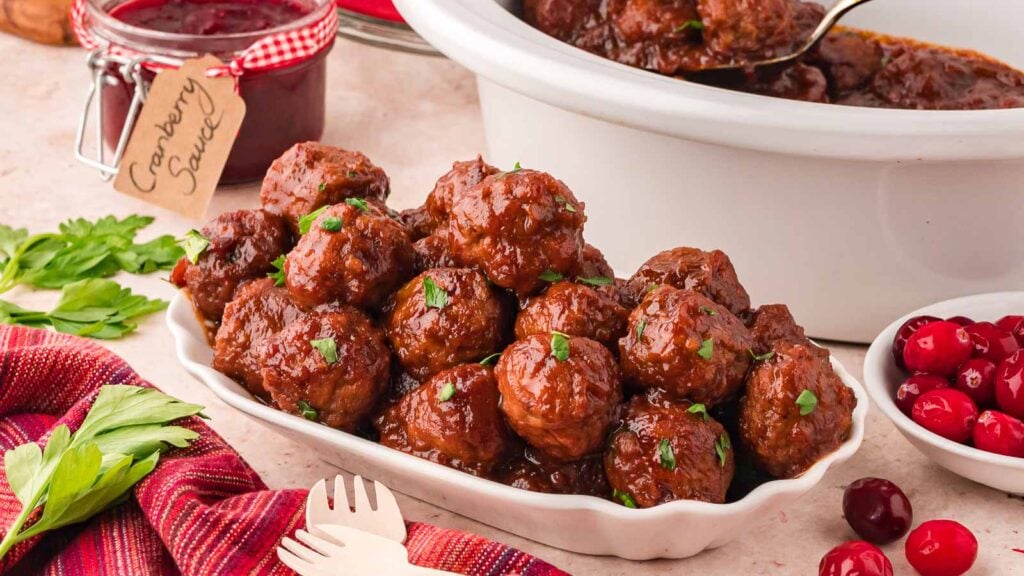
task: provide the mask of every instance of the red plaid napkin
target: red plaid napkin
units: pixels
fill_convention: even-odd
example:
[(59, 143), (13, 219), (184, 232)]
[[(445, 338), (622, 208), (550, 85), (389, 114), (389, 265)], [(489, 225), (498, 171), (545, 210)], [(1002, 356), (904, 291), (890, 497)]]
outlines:
[[(184, 425), (202, 433), (190, 448), (165, 454), (155, 471), (134, 488), (135, 498), (83, 524), (50, 533), (13, 549), (0, 564), (0, 574), (49, 574), (67, 576), (105, 575), (128, 576), (156, 575), (223, 576), (256, 574), (281, 575), (293, 573), (277, 561), (275, 549), (282, 537), (303, 526), (305, 490), (270, 491), (237, 453), (199, 419), (191, 418)], [(46, 437), (55, 424), (66, 423), (74, 430), (82, 421), (100, 386), (110, 383), (149, 386), (125, 362), (97, 344), (75, 337), (41, 330), (0, 326), (0, 451)], [(520, 551), (473, 535), (411, 522), (407, 544), (412, 563), (475, 576), (517, 574), (524, 576), (562, 576), (563, 572)], [(20, 507), (4, 476), (0, 473), (0, 532), (11, 524)]]

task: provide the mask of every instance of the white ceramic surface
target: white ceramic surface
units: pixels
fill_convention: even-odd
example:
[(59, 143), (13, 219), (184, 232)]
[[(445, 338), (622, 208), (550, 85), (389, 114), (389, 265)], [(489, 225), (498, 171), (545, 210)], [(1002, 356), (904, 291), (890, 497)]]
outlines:
[(348, 471), (383, 482), (398, 491), (487, 524), (554, 547), (585, 554), (618, 556), (626, 559), (685, 558), (736, 539), (757, 520), (785, 508), (815, 486), (830, 467), (851, 457), (862, 443), (869, 400), (861, 385), (833, 358), (834, 370), (858, 397), (850, 438), (836, 451), (817, 463), (799, 478), (764, 483), (740, 501), (722, 505), (691, 501), (674, 502), (648, 509), (632, 510), (611, 502), (588, 496), (539, 494), (481, 479), (380, 445), (370, 441), (276, 410), (254, 399), (243, 387), (210, 367), (212, 352), (187, 298), (180, 293), (172, 300), (166, 319), (175, 342), (177, 356), (187, 371), (226, 403), (291, 438), (315, 449), (324, 459)]
[[(679, 244), (723, 249), (731, 256), (748, 290), (762, 302), (787, 302), (812, 336), (868, 343), (891, 318), (908, 309), (958, 294), (985, 292), (1024, 285), (1024, 242), (1020, 242), (1019, 222), (1024, 221), (1024, 109), (956, 112), (879, 110), (788, 101), (697, 85), (630, 68), (581, 51), (534, 30), (494, 0), (395, 0), (406, 21), (439, 50), (476, 73), (491, 161), (501, 166), (523, 165), (547, 170), (566, 182), (589, 207), (586, 234), (617, 270), (631, 271), (652, 254)], [(931, 0), (923, 16), (921, 0), (890, 0), (868, 4), (851, 15), (850, 24), (944, 43), (974, 47), (1024, 67), (1024, 43), (1018, 41), (1024, 3), (1016, 0)], [(964, 234), (962, 225), (985, 221)]]
[(994, 321), (1007, 314), (1020, 314), (1024, 309), (1024, 292), (1004, 292), (957, 298), (928, 306), (910, 313), (892, 323), (875, 339), (865, 358), (864, 373), (865, 385), (874, 403), (918, 450), (938, 464), (959, 475), (990, 487), (1017, 494), (1024, 494), (1024, 459), (985, 452), (944, 438), (920, 426), (898, 409), (894, 401), (895, 391), (906, 376), (895, 364), (891, 352), (893, 339), (900, 326), (909, 318), (920, 315), (930, 315), (942, 318), (963, 315), (978, 321)]

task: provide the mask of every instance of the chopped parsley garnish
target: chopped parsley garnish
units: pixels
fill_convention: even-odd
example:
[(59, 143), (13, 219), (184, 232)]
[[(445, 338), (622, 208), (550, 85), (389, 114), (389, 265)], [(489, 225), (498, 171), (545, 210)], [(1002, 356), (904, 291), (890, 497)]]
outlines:
[(770, 351), (764, 354), (757, 355), (752, 349), (748, 349), (751, 356), (755, 362), (761, 362), (769, 360), (775, 355), (774, 351)]
[(725, 467), (726, 465), (728, 452), (731, 448), (731, 443), (728, 434), (724, 433), (716, 440), (715, 449), (719, 459), (721, 467)]
[(633, 497), (629, 494), (615, 489), (613, 492), (613, 498), (621, 502), (626, 508), (636, 509), (637, 505)]
[(711, 316), (716, 316), (718, 313), (714, 309), (707, 306), (701, 306), (700, 311), (706, 315)]
[(446, 402), (450, 400), (454, 395), (456, 391), (455, 385), (451, 382), (446, 382), (439, 394), (438, 398), (440, 402)]
[(556, 282), (560, 281), (564, 279), (563, 275), (550, 269), (548, 269), (539, 275), (539, 279), (546, 282)]
[(304, 400), (297, 401), (297, 407), (301, 415), (306, 419), (312, 421), (318, 421), (318, 411), (311, 406), (308, 402)]
[(370, 211), (368, 202), (364, 199), (360, 198), (346, 198), (345, 203), (356, 208), (365, 213), (367, 213)]
[(612, 285), (615, 282), (613, 278), (602, 276), (597, 276), (593, 277), (588, 277), (590, 278), (582, 277), (578, 278), (578, 281), (581, 283), (596, 287)]
[(315, 339), (310, 341), (310, 343), (322, 356), (327, 363), (327, 364), (332, 365), (338, 362), (338, 357), (336, 343), (333, 338), (328, 337), (328, 338)]
[(354, 170), (349, 170), (347, 173), (347, 177), (350, 178), (354, 178), (358, 176), (358, 173)]
[(428, 308), (432, 308), (443, 309), (448, 303), (448, 293), (434, 282), (430, 277), (425, 277), (422, 283), (423, 284), (425, 303)]
[(661, 467), (667, 470), (675, 470), (677, 465), (673, 450), (670, 442), (666, 439), (662, 439), (658, 446), (659, 459)]
[(318, 217), (326, 211), (330, 207), (325, 205), (299, 218), (298, 222), (298, 226), (300, 234), (304, 235), (308, 233), (312, 225)]
[(647, 325), (647, 321), (645, 318), (641, 318), (637, 324), (636, 329), (636, 336), (638, 340), (642, 338), (646, 329)]
[(196, 264), (201, 256), (208, 247), (210, 243), (209, 239), (193, 228), (187, 232), (181, 242), (182, 247), (189, 262)]
[(333, 216), (328, 216), (321, 221), (320, 226), (321, 229), (330, 232), (334, 232), (338, 231), (342, 228), (343, 224), (342, 220), (340, 218)]
[(553, 331), (551, 340), (551, 355), (555, 357), (557, 361), (564, 361), (568, 359), (570, 352), (569, 337), (563, 333)]
[(497, 363), (498, 359), (501, 357), (501, 353), (499, 352), (490, 355), (481, 360), (478, 364), (485, 366), (489, 366)]
[(512, 173), (518, 172), (522, 170), (521, 164), (518, 160), (514, 165), (514, 166), (511, 172), (514, 172)]
[(272, 266), (274, 266), (275, 271), (267, 274), (267, 276), (275, 281), (275, 286), (284, 286), (286, 280), (285, 269), (286, 255), (281, 255), (272, 262)]
[(687, 410), (688, 413), (696, 414), (701, 415), (704, 421), (706, 421), (710, 418), (705, 404), (701, 403), (693, 403)]
[(327, 186), (326, 182), (321, 182), (318, 186), (318, 190), (319, 192), (323, 192), (326, 190)]
[(713, 354), (714, 343), (712, 339), (707, 339), (702, 342), (700, 347), (697, 352), (698, 355), (705, 360), (709, 360), (712, 358)]
[(806, 416), (814, 412), (818, 403), (818, 400), (816, 396), (811, 390), (804, 389), (797, 398), (795, 403), (800, 409), (800, 416)]
[(646, 288), (646, 292), (649, 293), (653, 292), (655, 290), (661, 286), (658, 284), (651, 284)]
[(674, 29), (674, 33), (679, 33), (684, 31), (688, 29), (692, 29), (698, 31), (703, 31), (705, 27), (702, 21), (694, 19), (685, 22), (679, 26)]
[(563, 207), (566, 211), (572, 213), (576, 213), (577, 211), (576, 207), (570, 202), (562, 196), (555, 196), (556, 203), (557, 203)]

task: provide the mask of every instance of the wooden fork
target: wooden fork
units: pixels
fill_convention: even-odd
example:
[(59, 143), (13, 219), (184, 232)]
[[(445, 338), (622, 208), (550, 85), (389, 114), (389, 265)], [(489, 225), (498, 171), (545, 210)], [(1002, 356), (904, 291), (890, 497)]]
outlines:
[(330, 539), (320, 538), (304, 530), (297, 530), (296, 537), (301, 543), (286, 537), (282, 541), (282, 546), (278, 548), (278, 558), (287, 566), (303, 576), (340, 576), (374, 574), (386, 576), (425, 576), (448, 575), (453, 573), (412, 565), (408, 562), (407, 551), (403, 545), (395, 541), (346, 526), (326, 524), (318, 526)]
[(306, 503), (306, 528), (314, 535), (320, 538), (330, 540), (330, 535), (319, 529), (321, 525), (338, 525), (351, 527), (402, 544), (407, 536), (404, 520), (394, 495), (387, 487), (377, 481), (373, 482), (376, 499), (376, 508), (371, 508), (365, 485), (366, 481), (357, 475), (353, 478), (354, 505), (350, 506), (346, 486), (346, 476), (336, 475), (334, 485), (333, 509), (327, 495), (326, 480), (321, 480), (310, 490)]

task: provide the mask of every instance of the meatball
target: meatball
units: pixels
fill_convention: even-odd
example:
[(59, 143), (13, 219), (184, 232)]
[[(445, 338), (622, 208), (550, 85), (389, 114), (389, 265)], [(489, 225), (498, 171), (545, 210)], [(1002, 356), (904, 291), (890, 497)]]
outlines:
[(435, 226), (440, 226), (448, 222), (453, 204), (464, 194), (490, 176), (501, 172), (495, 167), (490, 165), (483, 161), (482, 157), (478, 156), (475, 160), (458, 162), (454, 163), (452, 169), (438, 180), (434, 188), (427, 198), (424, 207), (429, 217)]
[(434, 233), (419, 240), (413, 244), (414, 258), (414, 266), (417, 272), (422, 272), (434, 268), (455, 267), (456, 264), (451, 254), (449, 239), (450, 235), (447, 228), (441, 228)]
[(581, 260), (578, 275), (582, 278), (614, 278), (615, 274), (613, 270), (606, 260), (602, 252), (591, 244), (585, 243), (581, 255)]
[(738, 279), (736, 272), (728, 256), (723, 252), (718, 250), (707, 252), (695, 248), (679, 247), (659, 253), (645, 262), (629, 280), (630, 289), (636, 301), (641, 301), (646, 293), (657, 285), (667, 285), (682, 289), (698, 292), (723, 306), (735, 315), (741, 315), (747, 312), (750, 306), (750, 298)]
[(774, 77), (757, 82), (750, 86), (749, 90), (754, 93), (788, 99), (822, 103), (830, 103), (828, 82), (823, 72), (818, 68), (804, 64), (798, 63), (786, 69)]
[(674, 397), (713, 406), (731, 398), (741, 387), (752, 361), (751, 351), (754, 341), (748, 329), (724, 307), (695, 292), (665, 286), (653, 290), (630, 315), (628, 332), (619, 344), (623, 375), (631, 383), (642, 388), (661, 388)]
[(269, 212), (282, 215), (287, 219), (293, 231), (297, 232), (299, 219), (321, 207), (342, 202), (348, 198), (362, 198), (384, 202), (389, 195), (390, 185), (388, 176), (362, 153), (346, 150), (314, 142), (297, 143), (275, 161), (268, 170), (261, 189), (260, 198), (262, 207)]
[(364, 314), (355, 309), (346, 307), (332, 311), (307, 314), (288, 325), (278, 333), (263, 340), (256, 351), (265, 387), (278, 407), (285, 411), (350, 432), (356, 431), (369, 415), (389, 383), (390, 355), (381, 333)]
[(397, 218), (408, 229), (410, 236), (413, 240), (419, 240), (427, 237), (435, 231), (436, 225), (424, 206), (417, 208), (404, 210), (398, 214)]
[(677, 500), (695, 500), (723, 504), (735, 470), (734, 453), (729, 436), (722, 425), (710, 417), (700, 405), (667, 402), (655, 403), (642, 396), (636, 396), (627, 404), (622, 427), (613, 434), (604, 458), (605, 467), (609, 482), (620, 502), (631, 502), (642, 509)]
[(718, 55), (726, 62), (738, 60), (743, 61), (790, 53), (801, 44), (813, 28), (806, 25), (820, 21), (823, 12), (820, 6), (789, 0), (697, 0), (697, 7), (704, 25), (703, 39), (709, 50)]
[(504, 304), (497, 293), (480, 273), (469, 269), (439, 268), (424, 272), (403, 286), (385, 306), (383, 328), (392, 348), (404, 368), (414, 377), (421, 379), (464, 363), (478, 361), (491, 354), (500, 351), (507, 338), (511, 320)]
[(629, 311), (608, 295), (589, 286), (563, 281), (555, 284), (542, 294), (531, 298), (515, 320), (515, 335), (518, 340), (534, 334), (549, 334), (554, 331), (594, 340), (617, 352), (617, 342), (625, 333)]
[[(333, 205), (320, 215), (287, 258), (285, 265), (286, 285), (294, 301), (301, 306), (308, 309), (320, 304), (336, 301), (367, 309), (375, 309), (412, 275), (414, 258), (412, 246), (405, 228), (390, 218), (371, 202)], [(329, 219), (336, 222), (336, 226), (325, 228), (324, 222)]]
[(809, 349), (822, 353), (827, 357), (828, 351), (812, 344), (805, 334), (803, 327), (796, 323), (788, 307), (783, 304), (762, 305), (753, 313), (749, 323), (749, 327), (755, 342), (754, 350), (760, 355), (768, 354), (776, 342), (807, 345)]
[(566, 461), (576, 460), (600, 451), (603, 447), (608, 429), (616, 414), (621, 395), (618, 367), (612, 354), (600, 344), (587, 338), (556, 335), (533, 335), (514, 343), (505, 350), (497, 364), (495, 371), (502, 398), (501, 407), (512, 429), (542, 453), (554, 459)]
[(301, 317), (303, 313), (290, 299), (287, 290), (275, 286), (274, 280), (267, 278), (247, 282), (238, 289), (233, 300), (226, 306), (222, 323), (216, 334), (213, 367), (244, 385), (253, 395), (266, 399), (270, 397), (263, 385), (263, 379), (256, 355), (252, 353), (264, 339), (275, 334)]
[(204, 226), (201, 233), (210, 242), (194, 264), (183, 257), (172, 275), (172, 282), (179, 286), (188, 288), (194, 305), (206, 319), (216, 322), (221, 319), (226, 305), (233, 297), (236, 288), (245, 280), (263, 277), (274, 269), (273, 262), (291, 248), (291, 236), (282, 218), (261, 210), (240, 210), (222, 214)]
[(541, 275), (548, 271), (566, 276), (572, 276), (578, 267), (583, 247), (584, 206), (562, 182), (545, 173), (529, 170), (520, 170), (491, 176), (456, 199), (451, 210), (451, 245), (455, 259), (464, 265), (482, 270), (492, 282), (501, 287), (513, 290), (521, 298), (527, 297), (544, 285)]
[(773, 346), (774, 356), (756, 366), (747, 383), (747, 390), (740, 407), (740, 439), (759, 467), (775, 477), (788, 478), (799, 476), (822, 457), (838, 448), (849, 435), (852, 425), (852, 413), (857, 401), (852, 392), (833, 371), (829, 362), (806, 345), (778, 342)]
[(611, 493), (605, 473), (602, 456), (598, 454), (571, 462), (565, 462), (549, 459), (529, 446), (504, 466), (496, 479), (502, 483), (518, 488), (535, 492), (555, 494), (577, 494), (608, 498)]
[(596, 13), (598, 5), (603, 0), (523, 0), (523, 16), (528, 23), (550, 35), (564, 41), (571, 42), (575, 39), (577, 32), (584, 24), (590, 16)]
[(848, 30), (831, 31), (821, 42), (818, 55), (814, 58), (815, 64), (821, 66), (829, 78), (836, 93), (841, 94), (857, 90), (867, 85), (877, 72), (881, 70), (884, 58), (884, 52), (876, 40), (856, 31)]
[(514, 441), (499, 410), (499, 397), (494, 377), (490, 368), (475, 364), (467, 364), (441, 372), (402, 398), (400, 402), (386, 410), (377, 420), (376, 424), (381, 434), (380, 444), (435, 462), (478, 475), (486, 475), (505, 455)]

